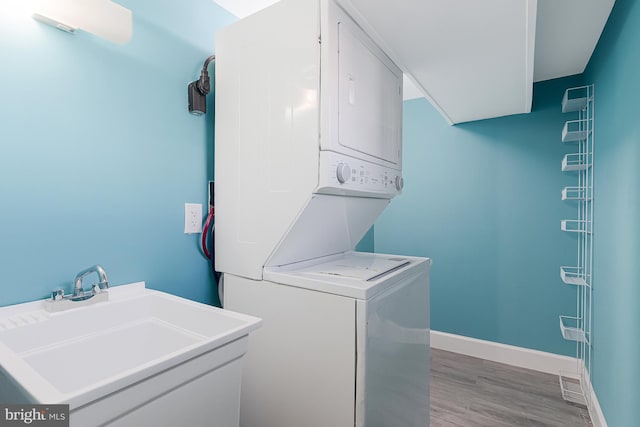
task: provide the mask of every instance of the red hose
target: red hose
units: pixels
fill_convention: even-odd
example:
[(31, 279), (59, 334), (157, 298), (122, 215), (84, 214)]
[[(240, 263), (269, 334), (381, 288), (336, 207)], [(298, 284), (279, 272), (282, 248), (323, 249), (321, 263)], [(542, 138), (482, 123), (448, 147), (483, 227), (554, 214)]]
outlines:
[(207, 259), (211, 259), (211, 255), (208, 248), (207, 243), (207, 238), (211, 222), (214, 215), (214, 208), (210, 207), (209, 213), (205, 223), (204, 228), (202, 233), (202, 237), (201, 241), (202, 249)]

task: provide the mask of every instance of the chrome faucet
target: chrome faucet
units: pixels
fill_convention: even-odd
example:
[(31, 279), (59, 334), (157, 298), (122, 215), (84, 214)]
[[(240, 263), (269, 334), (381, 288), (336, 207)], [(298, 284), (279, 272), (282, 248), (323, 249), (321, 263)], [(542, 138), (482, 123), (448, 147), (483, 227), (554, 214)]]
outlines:
[(100, 281), (92, 287), (93, 294), (100, 293), (102, 289), (105, 289), (109, 287), (109, 283), (106, 274), (105, 270), (99, 265), (94, 265), (83, 270), (76, 275), (74, 283), (73, 293), (73, 297), (80, 297), (84, 295), (84, 292), (82, 282), (84, 277), (89, 274), (93, 272), (97, 273)]
[[(54, 289), (51, 293), (51, 298), (44, 300), (44, 306), (47, 311), (52, 312), (58, 312), (73, 308), (101, 302), (105, 302), (109, 300), (109, 292), (107, 292), (109, 284), (105, 271), (100, 265), (95, 265), (81, 271), (76, 275), (72, 294), (65, 295), (63, 289), (59, 288)], [(99, 282), (93, 285), (89, 291), (84, 291), (82, 283), (84, 277), (94, 272), (99, 276)]]

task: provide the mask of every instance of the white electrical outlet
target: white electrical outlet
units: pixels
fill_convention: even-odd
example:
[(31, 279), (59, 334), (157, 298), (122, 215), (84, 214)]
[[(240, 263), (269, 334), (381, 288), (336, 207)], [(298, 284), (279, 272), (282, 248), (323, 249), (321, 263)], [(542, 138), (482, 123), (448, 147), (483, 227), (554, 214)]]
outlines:
[(201, 233), (202, 229), (202, 204), (189, 203), (185, 203), (185, 219), (184, 234), (190, 234)]

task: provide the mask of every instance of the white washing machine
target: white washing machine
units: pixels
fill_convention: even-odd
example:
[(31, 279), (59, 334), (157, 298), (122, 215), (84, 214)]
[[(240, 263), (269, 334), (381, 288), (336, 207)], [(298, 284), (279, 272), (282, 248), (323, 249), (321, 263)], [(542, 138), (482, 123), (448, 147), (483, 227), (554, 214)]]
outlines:
[(229, 309), (262, 317), (264, 326), (252, 337), (243, 372), (240, 425), (244, 427), (426, 427), (429, 422), (429, 259), (358, 253), (352, 251), (393, 197), (402, 193), (402, 72), (335, 0), (283, 0), (216, 33), (215, 204), (215, 259), (217, 270), (224, 273), (224, 306)]
[(225, 308), (262, 317), (265, 326), (254, 334), (246, 357), (243, 375), (240, 425), (244, 427), (345, 427), (349, 426), (384, 427), (423, 427), (429, 425), (429, 313), (429, 259), (349, 252), (315, 261), (265, 270), (263, 281), (257, 281), (230, 275), (225, 277)]

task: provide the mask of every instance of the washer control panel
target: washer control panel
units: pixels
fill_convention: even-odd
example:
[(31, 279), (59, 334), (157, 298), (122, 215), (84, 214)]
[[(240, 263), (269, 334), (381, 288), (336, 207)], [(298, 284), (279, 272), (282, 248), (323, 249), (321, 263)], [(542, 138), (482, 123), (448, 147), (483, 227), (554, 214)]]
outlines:
[(404, 184), (401, 172), (395, 169), (374, 164), (330, 151), (320, 151), (320, 168), (319, 185), (316, 191), (318, 193), (342, 195), (356, 195), (374, 197), (392, 198), (401, 192)]

